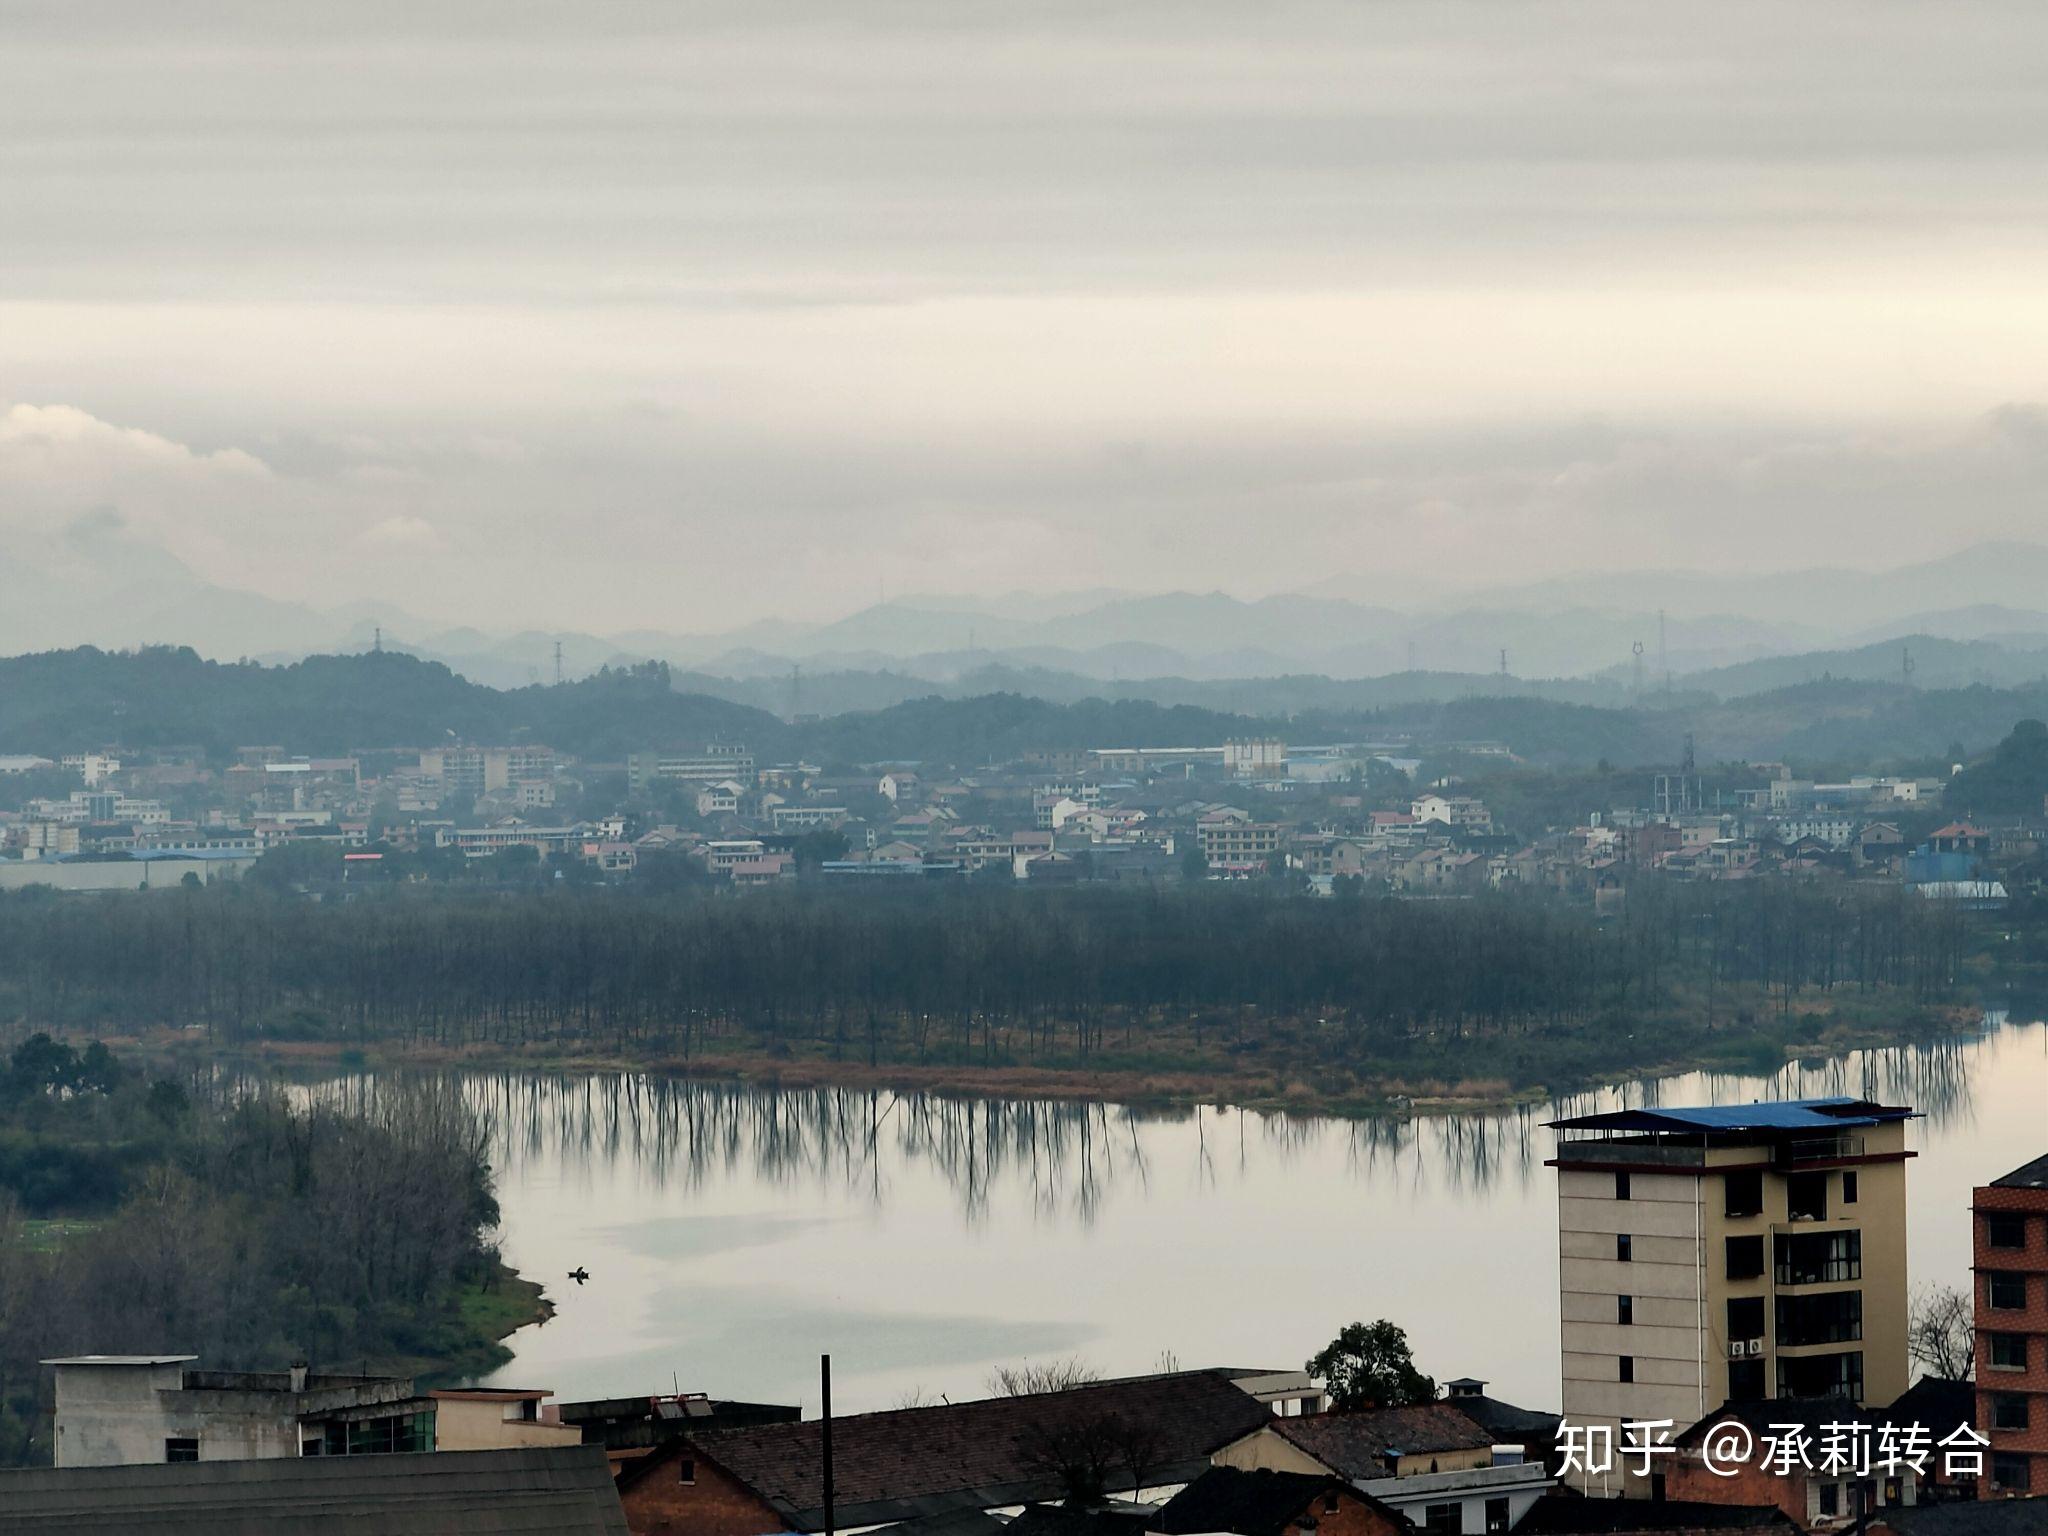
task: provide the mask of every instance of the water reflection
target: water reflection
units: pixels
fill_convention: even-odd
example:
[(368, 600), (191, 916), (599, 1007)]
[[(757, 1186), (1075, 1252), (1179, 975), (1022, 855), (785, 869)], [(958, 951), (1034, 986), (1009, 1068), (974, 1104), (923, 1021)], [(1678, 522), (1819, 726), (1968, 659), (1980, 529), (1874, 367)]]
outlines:
[[(1914, 1105), (1933, 1135), (1967, 1129), (1974, 1121), (1972, 1069), (1978, 1043), (2008, 1028), (2000, 1017), (1988, 1016), (1984, 1034), (1792, 1062), (1770, 1075), (1694, 1072), (1569, 1094), (1543, 1104), (1482, 1113), (1435, 1112), (1347, 1119), (1209, 1106), (1158, 1109), (1087, 1102), (982, 1098), (899, 1091), (725, 1083), (620, 1072), (567, 1075), (521, 1071), (424, 1074), (465, 1095), (496, 1129), (499, 1178), (514, 1183), (535, 1167), (579, 1173), (626, 1165), (652, 1190), (693, 1190), (738, 1179), (768, 1186), (834, 1188), (879, 1204), (903, 1170), (934, 1171), (956, 1195), (960, 1213), (970, 1223), (986, 1218), (993, 1189), (1019, 1182), (1036, 1217), (1093, 1223), (1121, 1193), (1144, 1199), (1159, 1168), (1150, 1130), (1187, 1127), (1187, 1171), (1199, 1187), (1248, 1173), (1256, 1162), (1277, 1173), (1322, 1162), (1337, 1143), (1350, 1178), (1441, 1195), (1482, 1195), (1501, 1185), (1520, 1188), (1539, 1178), (1554, 1146), (1549, 1119), (1647, 1105), (1846, 1095)], [(361, 1074), (328, 1081), (311, 1091), (347, 1104), (375, 1095), (379, 1079)]]
[(1172, 1109), (676, 1079), (632, 1073), (459, 1072), (349, 1075), (300, 1090), (359, 1101), (426, 1076), (488, 1115), (510, 1259), (544, 1280), (588, 1263), (592, 1283), (557, 1293), (558, 1319), (517, 1339), (518, 1358), (499, 1379), (592, 1394), (652, 1390), (679, 1374), (710, 1390), (802, 1392), (819, 1348), (834, 1348), (851, 1406), (881, 1406), (907, 1388), (974, 1391), (985, 1363), (1076, 1350), (1101, 1369), (1146, 1369), (1163, 1348), (1189, 1359), (1294, 1365), (1353, 1317), (1397, 1317), (1434, 1373), (1489, 1376), (1509, 1398), (1556, 1399), (1555, 1187), (1549, 1119), (1627, 1106), (1846, 1094), (1914, 1104), (1911, 1245), (1914, 1278), (1966, 1280), (1968, 1189), (2040, 1153), (2048, 1112), (2048, 1026), (1991, 1019), (1981, 1034), (1789, 1064), (1767, 1075), (1698, 1071), (1484, 1113), (1392, 1115), (1349, 1120), (1203, 1104)]

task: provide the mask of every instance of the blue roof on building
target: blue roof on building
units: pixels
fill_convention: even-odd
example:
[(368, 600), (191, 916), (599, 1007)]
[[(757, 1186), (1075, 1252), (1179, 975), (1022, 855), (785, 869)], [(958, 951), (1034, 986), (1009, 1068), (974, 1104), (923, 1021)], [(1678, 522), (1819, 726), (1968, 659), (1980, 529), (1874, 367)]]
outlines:
[(1911, 1117), (1910, 1107), (1890, 1106), (1844, 1096), (1780, 1101), (1763, 1101), (1746, 1104), (1687, 1107), (1648, 1107), (1557, 1120), (1549, 1123), (1554, 1129), (1723, 1132), (1832, 1130), (1870, 1126)]

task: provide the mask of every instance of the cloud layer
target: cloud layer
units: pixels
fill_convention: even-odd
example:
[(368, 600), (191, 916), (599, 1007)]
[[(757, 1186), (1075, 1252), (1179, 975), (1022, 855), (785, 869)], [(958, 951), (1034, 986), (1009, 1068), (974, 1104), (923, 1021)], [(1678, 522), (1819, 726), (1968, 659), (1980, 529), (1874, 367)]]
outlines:
[(373, 4), (234, 8), (199, 26), (136, 0), (13, 15), (1, 61), (0, 537), (111, 508), (133, 533), (236, 581), (304, 600), (382, 596), (478, 625), (709, 628), (777, 611), (839, 612), (900, 589), (1219, 586), (1253, 594), (1349, 571), (1367, 581), (1492, 580), (1599, 566), (1878, 564), (2041, 528), (2047, 359), (2048, 105), (2035, 80), (2048, 14), (2025, 4), (1612, 4), (944, 5), (611, 4), (575, 9)]

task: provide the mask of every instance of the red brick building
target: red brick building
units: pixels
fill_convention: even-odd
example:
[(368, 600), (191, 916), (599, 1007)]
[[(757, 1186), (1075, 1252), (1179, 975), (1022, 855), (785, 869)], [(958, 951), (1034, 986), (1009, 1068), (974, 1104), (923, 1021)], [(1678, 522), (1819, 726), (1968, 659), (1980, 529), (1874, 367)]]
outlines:
[(2048, 1494), (2048, 1154), (1974, 1191), (1973, 1228), (1978, 1425), (1991, 1442), (1984, 1495)]

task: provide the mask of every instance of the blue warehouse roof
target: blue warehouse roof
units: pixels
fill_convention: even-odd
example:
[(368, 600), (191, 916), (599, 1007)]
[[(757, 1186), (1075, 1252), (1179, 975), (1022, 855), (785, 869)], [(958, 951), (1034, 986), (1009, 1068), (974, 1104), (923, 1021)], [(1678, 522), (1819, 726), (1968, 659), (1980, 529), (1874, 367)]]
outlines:
[(1913, 1117), (1910, 1107), (1888, 1106), (1847, 1096), (1699, 1107), (1648, 1107), (1549, 1121), (1552, 1129), (1698, 1133), (1765, 1131), (1821, 1131), (1872, 1126)]

